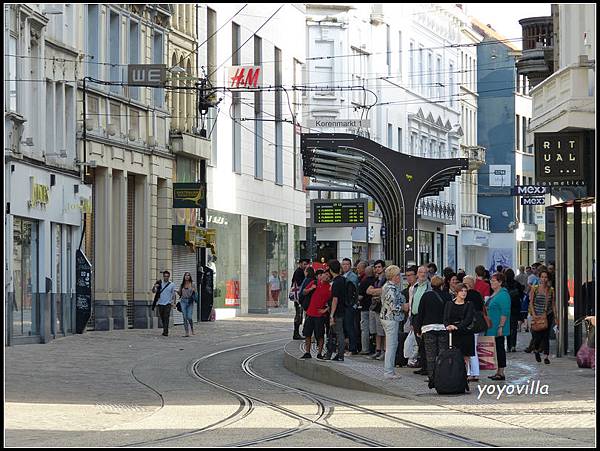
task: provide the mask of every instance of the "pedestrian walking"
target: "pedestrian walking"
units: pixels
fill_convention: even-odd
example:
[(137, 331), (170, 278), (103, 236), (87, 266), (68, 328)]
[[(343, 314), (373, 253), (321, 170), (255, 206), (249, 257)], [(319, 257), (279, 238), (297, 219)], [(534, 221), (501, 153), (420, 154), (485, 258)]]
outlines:
[[(359, 297), (361, 323), (360, 321), (361, 339), (361, 350), (360, 354), (365, 355), (370, 355), (370, 335), (371, 331), (370, 327), (370, 310), (373, 297), (367, 294), (367, 289), (375, 283), (376, 279), (374, 273), (374, 269), (371, 265), (364, 269), (364, 276), (359, 285), (358, 293)], [(373, 334), (377, 333), (374, 329)]]
[[(415, 284), (409, 292), (410, 296), (409, 300), (411, 313), (410, 320), (411, 328), (414, 334), (414, 329), (412, 326), (414, 320), (414, 316), (418, 314), (419, 305), (422, 297), (425, 292), (431, 291), (431, 285), (427, 277), (427, 266), (420, 266), (417, 271), (417, 280)], [(422, 338), (415, 336), (418, 346), (419, 357), (417, 362), (413, 364), (409, 363), (408, 367), (419, 368), (421, 369), (413, 372), (416, 374), (427, 375), (427, 364), (424, 344)]]
[(196, 287), (192, 279), (191, 273), (187, 272), (184, 274), (180, 289), (176, 292), (180, 297), (180, 305), (183, 317), (185, 333), (185, 337), (189, 337), (189, 332), (191, 329), (191, 334), (194, 335), (193, 322), (193, 306), (194, 302), (198, 302), (198, 295)]
[(275, 309), (279, 307), (279, 297), (281, 290), (281, 282), (278, 276), (278, 271), (272, 271), (271, 275), (268, 282), (270, 290), (272, 305)]
[(488, 314), (492, 324), (486, 333), (486, 336), (495, 336), (498, 370), (496, 374), (487, 377), (493, 380), (505, 380), (506, 357), (505, 344), (505, 337), (510, 335), (510, 316), (511, 302), (509, 293), (504, 286), (505, 278), (504, 273), (495, 273), (491, 279), (491, 284), (493, 292), (491, 298), (489, 299)]
[(347, 300), (346, 280), (341, 274), (341, 266), (339, 260), (330, 260), (328, 265), (331, 276), (333, 280), (332, 285), (332, 298), (330, 312), (330, 327), (333, 327), (337, 338), (337, 355), (330, 360), (334, 361), (344, 361), (344, 319)]
[(158, 306), (158, 311), (163, 327), (163, 336), (168, 336), (168, 332), (171, 309), (175, 302), (176, 296), (176, 291), (175, 287), (170, 280), (170, 272), (166, 270), (163, 273), (163, 280), (156, 282), (151, 291), (156, 294), (154, 300), (152, 307), (153, 312), (157, 304)]
[(554, 312), (556, 312), (554, 289), (550, 286), (548, 270), (542, 270), (539, 274), (539, 284), (532, 287), (529, 295), (530, 301), (530, 305), (529, 310), (533, 318), (531, 326), (533, 338), (533, 349), (535, 356), (537, 362), (541, 362), (540, 352), (545, 354), (544, 363), (549, 365), (549, 342), (550, 328), (554, 319), (556, 319), (557, 324), (560, 328), (558, 317), (555, 318)]
[(433, 379), (433, 373), (436, 358), (440, 352), (448, 348), (448, 335), (444, 321), (444, 313), (446, 304), (453, 301), (449, 293), (442, 290), (444, 279), (438, 275), (431, 278), (431, 284), (432, 290), (423, 294), (419, 307), (418, 315), (415, 316), (413, 326), (416, 336), (422, 339), (424, 343), (425, 353), (427, 362), (426, 367), (429, 382), (432, 383)]
[[(474, 315), (479, 314), (484, 315), (486, 311), (483, 298), (479, 292), (474, 289), (475, 283), (475, 277), (466, 275), (463, 280), (464, 284), (468, 288), (466, 300), (469, 303), (473, 304)], [(479, 380), (480, 372), (479, 359), (477, 353), (477, 349), (478, 337), (485, 334), (485, 331), (474, 334), (474, 340), (475, 352), (474, 356), (471, 356), (469, 360), (468, 381), (471, 382), (476, 382)]]
[[(351, 304), (345, 309), (344, 324), (345, 335), (348, 342), (348, 351), (353, 355), (358, 354), (357, 344), (358, 338), (355, 326), (355, 316), (358, 306), (352, 299), (347, 299)], [(347, 285), (348, 297), (353, 298), (358, 302), (358, 293), (359, 279), (356, 273), (352, 269), (352, 261), (348, 258), (344, 258), (342, 261), (342, 265), (343, 277), (354, 285), (354, 287)]]
[(330, 281), (331, 277), (328, 271), (316, 270), (317, 279), (310, 282), (305, 291), (310, 290), (310, 299), (308, 308), (306, 312), (306, 319), (304, 323), (303, 334), (305, 337), (305, 354), (301, 357), (305, 359), (311, 358), (311, 339), (313, 334), (317, 343), (317, 359), (323, 360), (324, 358), (322, 354), (324, 342), (325, 328), (325, 322), (327, 318), (328, 308), (328, 303), (331, 297), (331, 288)]
[(524, 291), (524, 287), (516, 280), (514, 271), (510, 268), (508, 268), (504, 271), (505, 279), (506, 277), (505, 285), (511, 299), (510, 326), (510, 334), (508, 338), (507, 352), (516, 352), (516, 348), (519, 325), (519, 321), (521, 314), (521, 303)]
[(367, 289), (367, 294), (373, 297), (370, 309), (369, 326), (370, 332), (375, 334), (376, 344), (375, 353), (370, 355), (371, 358), (379, 360), (383, 358), (383, 353), (385, 349), (385, 333), (380, 319), (381, 305), (381, 298), (382, 288), (386, 281), (384, 269), (385, 269), (385, 262), (382, 260), (378, 260), (374, 263), (374, 267), (376, 279), (375, 283)]
[(523, 287), (527, 287), (527, 282), (528, 274), (527, 274), (525, 266), (520, 266), (519, 269), (519, 273), (515, 278), (516, 281), (520, 283)]
[(408, 305), (405, 298), (401, 292), (401, 272), (399, 267), (395, 265), (390, 265), (385, 269), (386, 282), (382, 289), (382, 306), (380, 316), (381, 320), (386, 336), (386, 345), (384, 371), (384, 377), (387, 379), (394, 379), (398, 378), (394, 372), (396, 351), (398, 344), (398, 336), (400, 323), (405, 319), (405, 312), (408, 312)]
[(308, 267), (310, 261), (307, 259), (299, 259), (298, 266), (293, 275), (292, 280), (292, 286), (290, 292), (290, 298), (294, 303), (295, 311), (293, 340), (300, 340), (304, 338), (299, 334), (299, 329), (302, 323), (303, 315), (303, 309), (299, 301), (299, 293), (300, 287), (305, 278), (304, 270)]

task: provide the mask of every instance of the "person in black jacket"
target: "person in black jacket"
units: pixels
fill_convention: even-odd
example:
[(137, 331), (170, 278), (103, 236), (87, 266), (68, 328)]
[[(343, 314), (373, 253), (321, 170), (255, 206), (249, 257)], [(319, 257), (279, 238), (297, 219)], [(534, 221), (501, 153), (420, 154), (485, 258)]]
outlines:
[(468, 330), (473, 321), (474, 306), (469, 302), (465, 302), (468, 290), (467, 286), (463, 284), (456, 284), (456, 291), (457, 295), (453, 302), (446, 303), (444, 314), (444, 324), (447, 330), (453, 334), (452, 339), (452, 345), (462, 351), (464, 357), (465, 365), (468, 371), (470, 357), (475, 356), (474, 334)]
[(416, 335), (423, 338), (427, 363), (427, 373), (431, 382), (436, 358), (440, 352), (448, 348), (448, 335), (444, 321), (444, 313), (446, 305), (452, 301), (449, 293), (441, 290), (445, 280), (438, 276), (434, 276), (431, 280), (432, 291), (427, 292), (423, 294), (415, 320), (412, 324)]
[(508, 352), (516, 352), (516, 348), (518, 328), (518, 323), (521, 313), (521, 302), (524, 292), (524, 287), (516, 280), (514, 271), (510, 268), (507, 268), (504, 273), (506, 278), (505, 286), (509, 293), (511, 300), (510, 329), (510, 334), (508, 338), (508, 345), (507, 343)]
[(362, 355), (370, 355), (370, 333), (376, 331), (370, 331), (369, 327), (370, 309), (372, 301), (372, 297), (367, 294), (367, 289), (375, 283), (376, 279), (373, 268), (372, 266), (367, 266), (364, 271), (364, 276), (359, 284), (358, 291), (358, 296), (360, 307), (360, 319), (361, 341), (361, 345), (362, 349), (360, 353)]
[[(484, 312), (484, 299), (480, 292), (474, 289), (475, 283), (475, 277), (466, 275), (463, 279), (463, 283), (467, 286), (468, 290), (466, 300), (467, 302), (472, 304), (474, 312)], [(468, 372), (468, 382), (478, 382), (480, 374), (479, 359), (476, 351), (474, 356), (470, 357), (470, 366)], [(475, 351), (477, 348), (478, 336), (484, 334), (483, 332), (479, 334), (474, 334), (475, 345)]]

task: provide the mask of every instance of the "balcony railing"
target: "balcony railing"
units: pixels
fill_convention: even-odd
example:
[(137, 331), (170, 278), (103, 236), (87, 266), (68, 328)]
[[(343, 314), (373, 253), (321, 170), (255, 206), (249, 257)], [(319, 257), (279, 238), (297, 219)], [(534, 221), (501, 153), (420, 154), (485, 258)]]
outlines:
[(538, 84), (553, 73), (554, 69), (554, 47), (553, 20), (552, 16), (545, 16), (522, 19), (518, 22), (522, 25), (522, 42), (523, 50), (522, 55), (517, 62), (518, 73), (527, 76), (532, 87)]
[(455, 204), (450, 203), (433, 199), (423, 199), (418, 202), (417, 214), (421, 216), (424, 219), (429, 219), (443, 222), (449, 224), (453, 223), (455, 221), (456, 213), (456, 208)]
[(462, 228), (475, 229), (489, 232), (490, 228), (489, 229), (490, 218), (492, 217), (477, 213), (469, 213), (467, 214), (461, 214), (461, 224)]

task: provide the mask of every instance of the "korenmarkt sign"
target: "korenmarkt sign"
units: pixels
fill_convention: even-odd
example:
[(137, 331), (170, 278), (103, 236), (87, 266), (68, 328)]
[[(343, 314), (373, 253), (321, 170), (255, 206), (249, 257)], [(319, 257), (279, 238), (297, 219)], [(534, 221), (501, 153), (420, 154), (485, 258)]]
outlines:
[(206, 183), (173, 183), (173, 208), (206, 208)]
[(370, 128), (370, 120), (346, 119), (317, 119), (315, 120), (307, 120), (307, 127), (312, 128)]

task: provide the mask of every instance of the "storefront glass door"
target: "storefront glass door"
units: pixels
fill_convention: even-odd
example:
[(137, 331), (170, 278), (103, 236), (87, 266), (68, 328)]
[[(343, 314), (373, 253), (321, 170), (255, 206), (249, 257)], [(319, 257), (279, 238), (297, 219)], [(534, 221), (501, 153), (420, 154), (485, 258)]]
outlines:
[(40, 319), (38, 288), (38, 222), (15, 217), (13, 225), (13, 272), (14, 294), (12, 309), (12, 334), (18, 337), (39, 335), (40, 331), (39, 327)]

